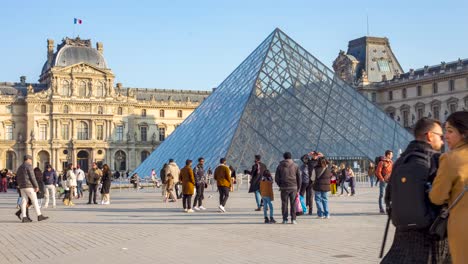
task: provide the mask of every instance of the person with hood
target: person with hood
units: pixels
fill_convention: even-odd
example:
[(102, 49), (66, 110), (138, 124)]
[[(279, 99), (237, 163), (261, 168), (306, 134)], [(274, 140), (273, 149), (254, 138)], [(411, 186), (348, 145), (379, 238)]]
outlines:
[(297, 224), (296, 217), (296, 196), (300, 190), (302, 182), (301, 175), (299, 168), (292, 159), (292, 154), (289, 152), (285, 152), (283, 155), (284, 160), (280, 162), (276, 170), (275, 181), (280, 188), (281, 192), (283, 224), (288, 224), (288, 199), (291, 207), (290, 211), (292, 224)]
[(44, 191), (45, 201), (44, 208), (48, 208), (49, 202), (49, 198), (51, 195), (52, 199), (52, 207), (55, 208), (56, 206), (56, 187), (58, 184), (57, 174), (50, 164), (46, 165), (46, 169), (43, 174), (43, 181), (45, 185), (45, 193)]
[(191, 200), (194, 193), (195, 180), (194, 173), (191, 167), (192, 165), (192, 160), (186, 160), (186, 165), (180, 172), (179, 176), (179, 180), (182, 184), (183, 201), (183, 205), (184, 211), (188, 213), (192, 213), (194, 212), (191, 207)]
[(180, 198), (179, 180), (179, 178), (180, 170), (178, 166), (175, 162), (173, 158), (169, 159), (169, 165), (168, 163), (169, 169), (169, 173), (171, 173), (174, 178), (175, 191), (178, 199), (179, 198)]
[(256, 203), (257, 207), (254, 211), (261, 211), (262, 197), (261, 199), (260, 188), (260, 182), (264, 173), (267, 169), (266, 165), (265, 164), (261, 162), (261, 156), (259, 155), (255, 155), (255, 159), (254, 164), (251, 169), (251, 171), (247, 171), (247, 173), (251, 175), (250, 185), (249, 189), (249, 193), (254, 193), (255, 195)]

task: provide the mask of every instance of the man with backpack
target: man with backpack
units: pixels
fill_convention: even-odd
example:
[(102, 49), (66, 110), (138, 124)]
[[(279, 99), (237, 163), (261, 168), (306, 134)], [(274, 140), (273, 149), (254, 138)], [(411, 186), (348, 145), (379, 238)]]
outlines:
[(385, 202), (387, 206), (387, 212), (393, 224), (396, 228), (393, 245), (381, 263), (429, 263), (429, 259), (434, 263), (443, 263), (439, 260), (445, 258), (448, 253), (445, 241), (436, 242), (427, 231), (438, 213), (429, 200), (428, 192), (437, 172), (439, 152), (443, 145), (442, 128), (439, 121), (427, 118), (423, 118), (416, 123), (414, 130), (415, 140), (411, 142), (395, 163), (391, 177), (385, 195)]
[(379, 161), (375, 173), (379, 181), (379, 206), (380, 212), (381, 214), (385, 214), (384, 205), (384, 201), (383, 199), (385, 191), (386, 188), (391, 176), (393, 165), (393, 160), (392, 162), (393, 155), (393, 151), (389, 150), (385, 150), (385, 156)]

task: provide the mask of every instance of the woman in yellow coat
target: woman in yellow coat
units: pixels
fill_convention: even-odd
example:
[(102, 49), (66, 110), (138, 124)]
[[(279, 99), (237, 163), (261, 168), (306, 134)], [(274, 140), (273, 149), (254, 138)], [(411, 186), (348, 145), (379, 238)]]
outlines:
[[(445, 135), (446, 141), (450, 151), (441, 156), (439, 168), (430, 194), (430, 198), (433, 203), (439, 205), (446, 203), (450, 206), (461, 193), (465, 186), (468, 185), (468, 112), (465, 111), (461, 112), (455, 112), (448, 117), (445, 125), (446, 131)], [(468, 264), (468, 194), (466, 192), (462, 199), (451, 209), (448, 224), (448, 236), (449, 246), (452, 258), (454, 264)]]
[(194, 188), (195, 182), (194, 173), (191, 167), (192, 163), (192, 160), (186, 160), (186, 165), (181, 171), (180, 169), (179, 179), (182, 183), (183, 201), (183, 205), (184, 211), (188, 213), (192, 213), (193, 211), (191, 207), (191, 199), (194, 193)]

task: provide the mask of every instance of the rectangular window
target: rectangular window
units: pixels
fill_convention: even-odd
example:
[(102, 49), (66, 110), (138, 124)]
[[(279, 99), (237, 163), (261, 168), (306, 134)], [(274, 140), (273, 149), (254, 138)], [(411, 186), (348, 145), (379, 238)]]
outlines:
[(165, 139), (165, 135), (166, 131), (165, 128), (159, 128), (159, 141), (164, 141)]
[(383, 60), (378, 60), (377, 63), (380, 71), (386, 72), (390, 72), (390, 66), (388, 62), (389, 61)]
[(6, 108), (6, 112), (10, 114), (13, 113), (13, 106), (11, 105), (7, 105)]
[(97, 125), (96, 128), (96, 136), (97, 140), (103, 140), (103, 125)]
[(455, 103), (451, 103), (450, 105), (449, 103), (449, 108), (450, 114), (454, 113), (455, 111), (456, 113), (457, 107)]
[(69, 135), (69, 125), (67, 124), (62, 124), (61, 129), (61, 135), (62, 139), (67, 140), (70, 138)]
[(440, 107), (438, 106), (434, 106), (433, 109), (433, 115), (435, 120), (439, 120), (440, 118)]
[(433, 94), (437, 94), (438, 92), (438, 83), (433, 83)]
[(47, 140), (47, 125), (40, 125), (39, 128), (39, 140)]
[(408, 89), (404, 88), (402, 90), (402, 98), (405, 99), (407, 98), (407, 90)]
[(422, 86), (418, 85), (420, 86), (417, 86), (417, 96), (422, 96)]
[(403, 126), (406, 127), (404, 128), (409, 127), (409, 111), (405, 110), (403, 112), (402, 110), (403, 120)]
[(13, 140), (13, 126), (11, 125), (7, 125), (5, 128), (5, 139), (8, 140)]
[(177, 116), (178, 118), (182, 118), (182, 110), (178, 110), (177, 112)]
[(388, 94), (388, 100), (391, 101), (393, 100), (393, 91), (389, 91)]
[(146, 142), (147, 140), (147, 127), (142, 127), (140, 128), (141, 136), (141, 140), (142, 142)]
[(117, 141), (123, 141), (124, 133), (124, 127), (122, 126), (117, 126), (116, 129), (116, 133)]
[(376, 102), (377, 100), (377, 96), (376, 92), (373, 92), (371, 96), (371, 100), (372, 102)]
[(453, 80), (449, 80), (449, 91), (454, 91), (455, 89), (455, 81)]
[(422, 108), (418, 108), (417, 111), (417, 116), (418, 120), (419, 120), (424, 117), (424, 112)]

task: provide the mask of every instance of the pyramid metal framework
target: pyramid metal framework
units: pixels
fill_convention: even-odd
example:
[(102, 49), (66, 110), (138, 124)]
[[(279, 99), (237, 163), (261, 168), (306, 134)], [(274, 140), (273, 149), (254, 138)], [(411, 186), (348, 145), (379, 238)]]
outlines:
[(312, 150), (317, 150), (329, 157), (339, 157), (343, 159), (355, 159), (362, 158), (372, 160), (387, 149), (391, 149), (396, 153), (411, 141), (413, 136), (353, 88), (342, 81), (328, 68), (279, 29), (275, 29), (218, 87), (135, 171), (142, 176), (149, 175), (152, 168), (159, 170), (171, 157), (182, 167), (187, 159), (192, 159), (195, 165), (197, 157), (205, 157), (205, 167), (216, 167), (220, 158), (226, 157), (228, 163), (241, 171), (252, 166), (255, 153), (262, 155), (262, 160), (269, 168), (274, 169), (285, 151), (290, 151), (295, 159)]

